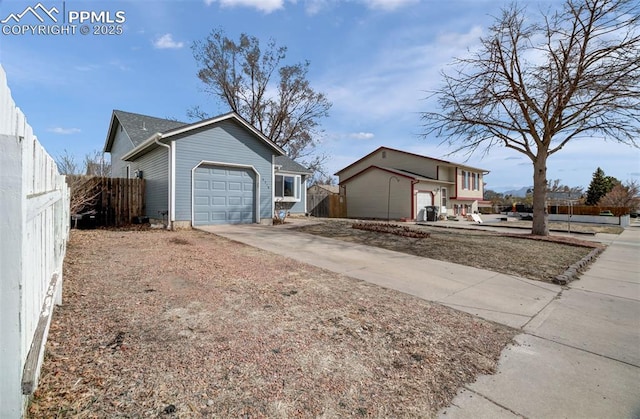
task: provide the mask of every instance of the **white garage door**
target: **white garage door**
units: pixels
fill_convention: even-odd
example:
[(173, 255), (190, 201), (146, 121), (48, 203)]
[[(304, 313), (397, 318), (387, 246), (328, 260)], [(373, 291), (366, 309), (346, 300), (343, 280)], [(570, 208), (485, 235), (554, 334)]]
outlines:
[(425, 206), (433, 206), (433, 197), (431, 192), (418, 192), (416, 198), (416, 219), (420, 221), (425, 220)]
[(196, 169), (194, 175), (194, 225), (228, 224), (251, 223), (256, 222), (255, 189), (255, 174), (252, 169), (220, 166), (201, 166)]

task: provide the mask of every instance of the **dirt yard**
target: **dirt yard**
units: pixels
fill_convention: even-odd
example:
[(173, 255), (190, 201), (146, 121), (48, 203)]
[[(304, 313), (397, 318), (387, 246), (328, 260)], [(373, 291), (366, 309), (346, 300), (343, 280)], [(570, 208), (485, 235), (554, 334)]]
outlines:
[(561, 237), (550, 237), (546, 239), (520, 234), (507, 234), (468, 229), (446, 228), (423, 226), (411, 226), (419, 231), (431, 233), (429, 238), (415, 238), (368, 231), (351, 228), (353, 221), (326, 220), (316, 223), (295, 228), (299, 231), (387, 249), (424, 257), (461, 264), (527, 278), (549, 282), (556, 276), (563, 273), (569, 266), (586, 256), (598, 244), (586, 241)]
[(493, 372), (500, 352), (517, 332), (461, 312), (303, 264), (203, 232), (109, 231), (72, 231), (65, 264), (64, 303), (54, 312), (39, 388), (28, 409), (31, 418), (90, 417), (178, 417), (182, 418), (217, 417), (431, 417), (450, 402), (458, 388), (480, 374)]

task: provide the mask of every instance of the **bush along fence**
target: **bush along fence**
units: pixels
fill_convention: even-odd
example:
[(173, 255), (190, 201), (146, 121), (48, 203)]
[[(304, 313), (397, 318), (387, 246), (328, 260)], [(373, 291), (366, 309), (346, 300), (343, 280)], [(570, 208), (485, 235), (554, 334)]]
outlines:
[(144, 212), (144, 201), (145, 183), (144, 179), (113, 178), (89, 176), (67, 176), (67, 182), (71, 189), (71, 215), (75, 227), (86, 228), (101, 226), (113, 226), (117, 227), (134, 223)]
[(0, 417), (5, 418), (21, 418), (28, 398), (36, 389), (54, 304), (62, 304), (62, 267), (69, 231), (69, 189), (63, 176), (59, 175), (55, 162), (46, 152), (37, 140), (23, 113), (16, 107), (7, 84), (4, 71), (0, 65), (0, 189), (2, 196), (0, 203), (0, 320)]

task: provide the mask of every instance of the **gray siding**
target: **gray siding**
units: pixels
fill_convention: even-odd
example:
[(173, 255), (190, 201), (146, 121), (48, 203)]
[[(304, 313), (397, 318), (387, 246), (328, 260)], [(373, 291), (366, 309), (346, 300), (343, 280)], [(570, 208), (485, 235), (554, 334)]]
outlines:
[(299, 202), (295, 202), (291, 209), (289, 210), (291, 214), (304, 214), (305, 212), (306, 193), (305, 180), (305, 176), (301, 176), (301, 189), (300, 194), (301, 194)]
[(142, 170), (145, 181), (145, 215), (151, 218), (162, 219), (161, 212), (168, 210), (168, 149), (164, 147), (158, 147), (131, 163), (132, 177), (135, 170)]
[(252, 165), (258, 172), (260, 176), (259, 184), (260, 194), (260, 218), (269, 219), (273, 216), (272, 202), (273, 198), (272, 181), (272, 157), (274, 151), (251, 133), (235, 122), (227, 120), (219, 123), (214, 126), (191, 132), (184, 136), (176, 138), (176, 152), (175, 221), (191, 221), (192, 189), (192, 169), (202, 161), (210, 161), (233, 164)]
[[(122, 178), (126, 177), (126, 166), (131, 163), (124, 161), (120, 158), (134, 148), (133, 144), (125, 131), (119, 123), (118, 125), (110, 153), (112, 169), (111, 173), (111, 177), (118, 178)], [(130, 177), (133, 176), (133, 170), (132, 168)]]

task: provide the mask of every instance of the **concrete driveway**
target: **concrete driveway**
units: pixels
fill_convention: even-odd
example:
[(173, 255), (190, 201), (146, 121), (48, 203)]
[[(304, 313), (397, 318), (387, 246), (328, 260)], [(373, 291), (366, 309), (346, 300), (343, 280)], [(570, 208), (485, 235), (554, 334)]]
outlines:
[(503, 351), (497, 374), (481, 377), (461, 390), (450, 406), (439, 413), (442, 418), (466, 418), (525, 417), (532, 418), (565, 417), (569, 418), (640, 417), (640, 225), (636, 224), (617, 237), (606, 236), (609, 247), (580, 279), (564, 289), (559, 286), (464, 266), (297, 232), (283, 226), (233, 225), (202, 227), (203, 230), (336, 272), (433, 301), (522, 330), (515, 343)]

